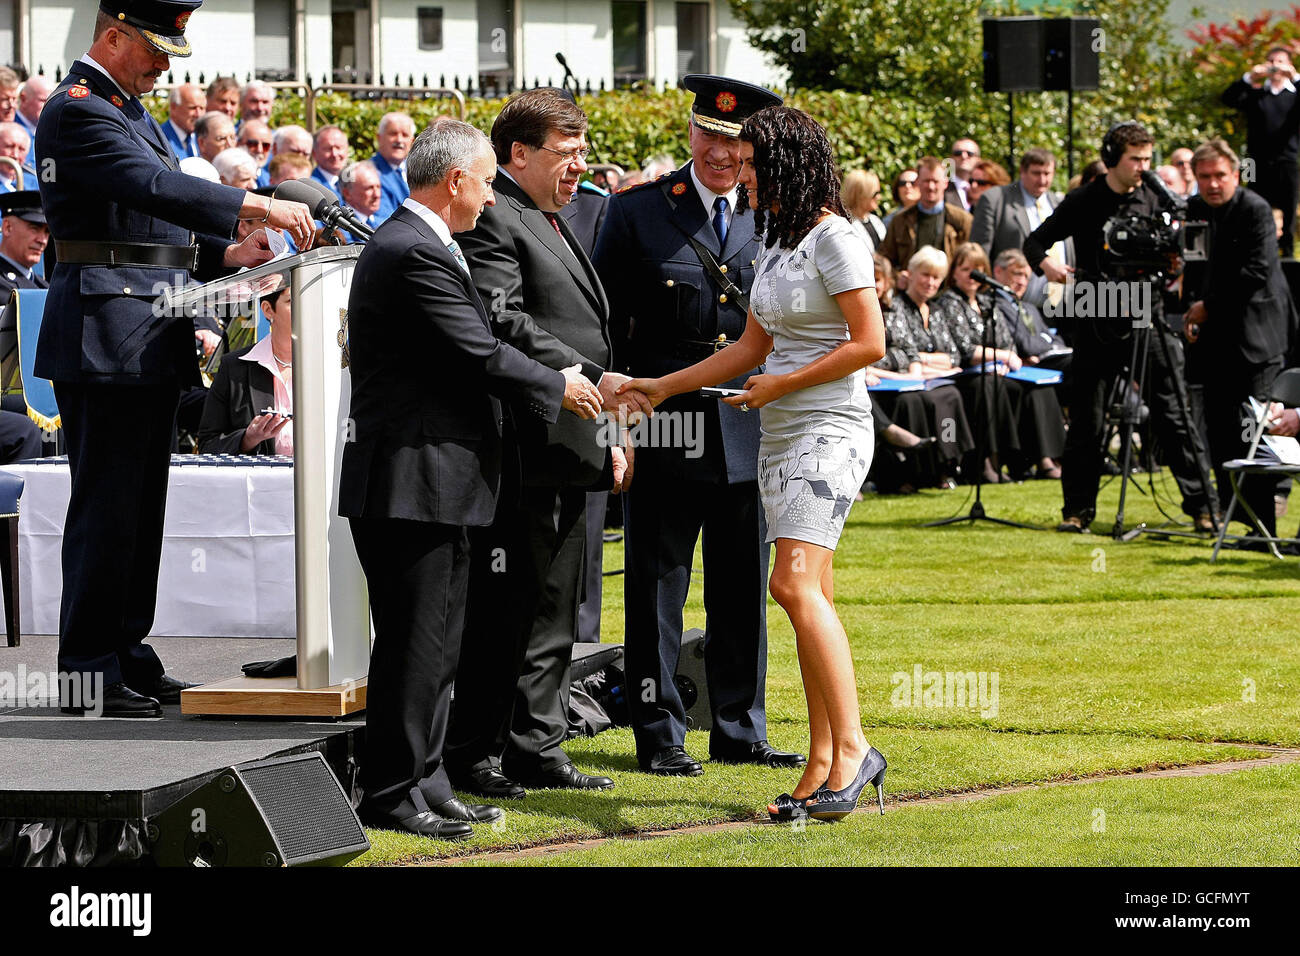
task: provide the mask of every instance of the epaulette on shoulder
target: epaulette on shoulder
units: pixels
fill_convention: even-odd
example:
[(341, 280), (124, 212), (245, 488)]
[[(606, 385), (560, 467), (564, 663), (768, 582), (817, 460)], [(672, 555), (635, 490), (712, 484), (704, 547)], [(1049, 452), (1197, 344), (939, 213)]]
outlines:
[(615, 195), (623, 195), (647, 188), (648, 187), (661, 184), (664, 179), (673, 175), (677, 171), (670, 171), (662, 174), (654, 180), (640, 182), (620, 187), (615, 191)]

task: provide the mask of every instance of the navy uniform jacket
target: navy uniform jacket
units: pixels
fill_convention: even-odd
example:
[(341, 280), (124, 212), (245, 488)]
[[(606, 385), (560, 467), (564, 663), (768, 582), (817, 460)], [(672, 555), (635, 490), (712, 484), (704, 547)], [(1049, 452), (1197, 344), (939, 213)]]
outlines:
[(0, 310), (8, 303), (11, 292), (16, 289), (26, 290), (47, 288), (47, 283), (42, 277), (34, 273), (30, 278), (6, 257), (0, 254)]
[[(662, 376), (708, 357), (707, 343), (723, 335), (732, 343), (745, 331), (746, 312), (733, 301), (721, 302), (722, 291), (707, 273), (687, 237), (693, 236), (712, 252), (741, 291), (749, 293), (759, 251), (752, 212), (746, 207), (735, 210), (723, 250), (693, 183), (688, 165), (658, 180), (614, 194), (598, 237), (593, 260), (609, 297), (616, 367), (635, 376)], [(638, 477), (660, 474), (693, 480), (737, 482), (756, 480), (760, 417), (695, 394), (677, 396), (661, 405), (660, 411), (704, 414), (702, 455), (689, 459), (684, 448), (637, 447)], [(752, 371), (727, 384), (739, 388)]]
[[(53, 239), (186, 245), (196, 241), (201, 249), (194, 275), (201, 279), (224, 275), (223, 257), (233, 235), (245, 192), (183, 174), (161, 131), (136, 98), (126, 100), (103, 74), (78, 60), (47, 101), (38, 125), (37, 167), (44, 170), (39, 189)], [(58, 262), (53, 271), (36, 355), (36, 374), (59, 382), (199, 385), (191, 318), (163, 314), (154, 305), (161, 288), (186, 280), (186, 273), (166, 268), (86, 266)], [(78, 87), (89, 91), (70, 95)]]
[(575, 237), (589, 258), (593, 255), (597, 237), (602, 226), (608, 209), (609, 192), (584, 181), (570, 202), (561, 208), (558, 216), (567, 222)]

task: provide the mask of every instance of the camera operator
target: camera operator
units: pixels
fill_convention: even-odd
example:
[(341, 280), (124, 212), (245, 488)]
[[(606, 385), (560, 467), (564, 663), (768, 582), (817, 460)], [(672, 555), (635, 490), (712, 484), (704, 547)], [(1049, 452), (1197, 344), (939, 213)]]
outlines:
[[(1222, 139), (1213, 139), (1199, 146), (1192, 157), (1199, 193), (1188, 202), (1188, 219), (1209, 221), (1210, 253), (1207, 262), (1189, 264), (1184, 285), (1193, 300), (1184, 318), (1189, 380), (1202, 383), (1208, 439), (1218, 487), (1220, 510), (1226, 509), (1231, 493), (1222, 462), (1247, 456), (1251, 418), (1247, 400), (1252, 396), (1263, 402), (1282, 365), (1288, 332), (1295, 317), (1289, 289), (1281, 271), (1271, 210), (1264, 198), (1240, 187), (1240, 160)], [(1274, 518), (1273, 493), (1275, 482), (1260, 476), (1245, 476), (1241, 483), (1241, 492), (1272, 535)]]
[[(1168, 200), (1143, 178), (1149, 173), (1154, 141), (1149, 131), (1133, 120), (1112, 126), (1102, 143), (1101, 156), (1108, 172), (1069, 194), (1051, 215), (1022, 244), (1029, 263), (1052, 282), (1067, 282), (1073, 272), (1077, 281), (1101, 284), (1113, 275), (1113, 265), (1104, 260), (1104, 225), (1115, 216), (1157, 219)], [(1115, 376), (1139, 377), (1126, 368), (1131, 354), (1132, 316), (1098, 314), (1091, 317), (1076, 316), (1073, 340), (1073, 381), (1068, 390), (1070, 423), (1062, 465), (1063, 517), (1057, 531), (1079, 533), (1087, 531), (1094, 516), (1101, 471), (1107, 395)], [(1146, 374), (1143, 382), (1155, 429), (1183, 496), (1183, 510), (1195, 519), (1197, 531), (1213, 531), (1207, 494), (1188, 421), (1182, 378), (1182, 346), (1163, 320), (1159, 281), (1144, 277), (1133, 282), (1148, 282), (1148, 315), (1135, 317), (1151, 327)], [(1077, 271), (1046, 256), (1054, 242), (1075, 238)], [(1105, 302), (1099, 293), (1093, 301)]]
[(1251, 188), (1272, 205), (1283, 212), (1282, 234), (1278, 241), (1281, 256), (1291, 256), (1293, 246), (1295, 213), (1300, 182), (1297, 164), (1300, 159), (1300, 98), (1294, 82), (1297, 76), (1289, 51), (1281, 46), (1268, 51), (1265, 63), (1256, 65), (1240, 79), (1231, 84), (1221, 97), (1222, 103), (1245, 113), (1247, 122), (1247, 152), (1255, 164), (1255, 178)]

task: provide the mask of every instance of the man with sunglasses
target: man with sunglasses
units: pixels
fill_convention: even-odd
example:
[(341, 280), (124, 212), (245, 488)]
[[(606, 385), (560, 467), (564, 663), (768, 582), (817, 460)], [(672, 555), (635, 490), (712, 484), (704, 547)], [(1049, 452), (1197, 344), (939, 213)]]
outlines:
[(144, 643), (154, 619), (170, 455), (181, 388), (200, 384), (191, 319), (159, 307), (159, 290), (194, 277), (204, 281), (271, 258), (265, 231), (258, 228), (239, 244), (231, 239), (241, 219), (283, 228), (303, 242), (312, 234), (308, 208), (182, 174), (164, 133), (139, 101), (170, 68), (170, 57), (191, 54), (184, 27), (201, 0), (102, 0), (88, 53), (75, 62), (47, 102), (38, 121), (37, 155), (42, 203), (57, 253), (37, 348), (35, 374), (53, 381), (68, 450), (71, 490), (63, 541), (63, 587), (58, 667), (93, 692), (93, 699), (62, 704), (74, 713), (102, 706), (103, 717), (161, 717), (160, 703), (177, 703), (186, 683), (167, 675), (155, 651)]
[(968, 194), (971, 178), (974, 173), (975, 167), (981, 157), (979, 146), (972, 138), (961, 138), (954, 142), (951, 149), (952, 173), (945, 194), (945, 201), (958, 206), (969, 213), (972, 209), (973, 203)]

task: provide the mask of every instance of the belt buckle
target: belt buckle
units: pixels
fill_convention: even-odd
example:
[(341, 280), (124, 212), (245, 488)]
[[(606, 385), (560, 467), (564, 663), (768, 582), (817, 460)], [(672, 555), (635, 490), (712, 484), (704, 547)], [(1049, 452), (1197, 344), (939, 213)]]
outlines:
[(715, 353), (730, 344), (726, 337), (725, 333), (720, 333), (712, 345), (712, 351)]

